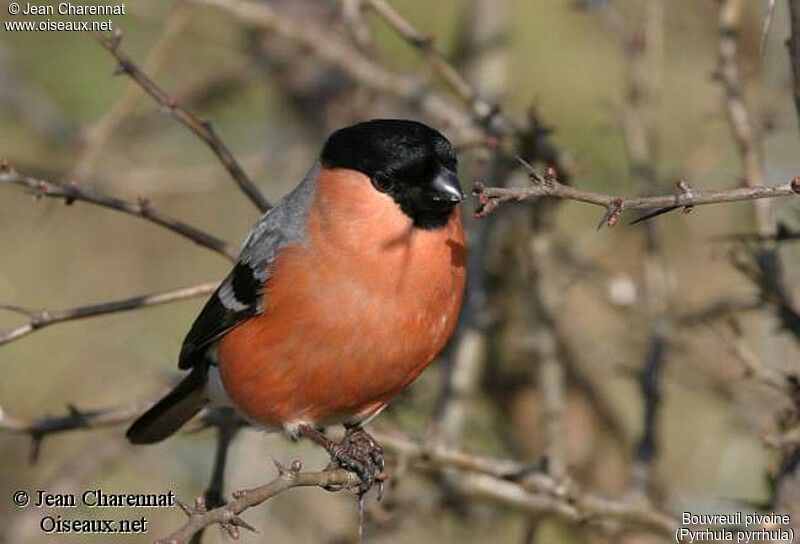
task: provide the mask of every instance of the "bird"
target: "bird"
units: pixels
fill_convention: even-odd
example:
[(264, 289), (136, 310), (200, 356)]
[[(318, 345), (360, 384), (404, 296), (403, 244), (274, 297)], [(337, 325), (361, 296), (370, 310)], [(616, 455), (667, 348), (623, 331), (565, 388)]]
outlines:
[[(464, 196), (459, 180), (457, 157), (449, 140), (436, 129), (414, 120), (374, 119), (336, 130), (327, 138), (319, 156), (300, 184), (258, 220), (246, 237), (235, 264), (197, 316), (183, 342), (178, 359), (179, 369), (189, 372), (181, 382), (132, 424), (125, 435), (133, 444), (152, 444), (171, 436), (205, 406), (231, 406), (245, 419), (266, 431), (284, 431), (291, 439), (307, 438), (325, 448), (335, 464), (359, 475), (361, 494), (385, 479), (383, 450), (363, 426), (401, 392), (442, 352), (457, 326), (466, 282), (466, 244), (460, 206)], [(344, 438), (336, 443), (324, 433), (329, 426), (344, 425)]]

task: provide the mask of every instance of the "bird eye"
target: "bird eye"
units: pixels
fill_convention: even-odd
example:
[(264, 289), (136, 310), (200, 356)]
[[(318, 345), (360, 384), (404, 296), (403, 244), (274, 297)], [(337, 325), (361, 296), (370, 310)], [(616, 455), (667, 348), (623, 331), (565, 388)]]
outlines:
[(378, 191), (386, 193), (392, 190), (394, 184), (390, 178), (384, 174), (375, 174), (372, 178), (373, 185)]

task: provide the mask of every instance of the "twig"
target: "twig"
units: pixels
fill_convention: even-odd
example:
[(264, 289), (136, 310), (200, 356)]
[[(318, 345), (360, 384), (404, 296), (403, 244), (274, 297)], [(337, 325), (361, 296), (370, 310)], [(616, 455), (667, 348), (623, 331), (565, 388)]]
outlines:
[[(663, 64), (666, 5), (664, 0), (648, 0), (644, 5), (645, 14), (642, 26), (626, 36), (622, 45), (627, 58), (627, 79), (622, 114), (622, 125), (626, 151), (630, 165), (630, 173), (641, 195), (658, 191), (658, 168), (660, 129), (660, 99)], [(643, 402), (642, 428), (636, 449), (633, 467), (633, 487), (640, 492), (650, 489), (652, 464), (658, 452), (658, 413), (661, 405), (660, 378), (669, 343), (668, 338), (672, 323), (667, 314), (668, 272), (664, 263), (659, 225), (654, 220), (644, 223), (644, 246), (642, 294), (648, 326), (648, 346), (638, 374), (638, 380)], [(687, 182), (680, 181), (677, 188), (682, 194), (690, 191)], [(606, 9), (614, 9), (608, 3)]]
[(456, 142), (487, 142), (485, 131), (477, 126), (469, 113), (458, 107), (440, 93), (428, 87), (416, 77), (398, 74), (367, 58), (356, 48), (307, 21), (298, 21), (286, 16), (265, 3), (258, 3), (240, 0), (192, 0), (198, 4), (208, 5), (229, 13), (244, 23), (271, 32), (299, 45), (319, 58), (337, 67), (357, 82), (387, 95), (397, 97), (413, 104), (446, 128), (451, 129), (456, 133)]
[[(723, 89), (723, 100), (733, 138), (737, 146), (742, 165), (742, 173), (745, 185), (752, 187), (763, 182), (764, 176), (763, 152), (761, 148), (761, 140), (743, 97), (743, 87), (738, 62), (739, 35), (744, 4), (742, 0), (720, 0), (719, 21), (718, 70), (715, 74)], [(763, 201), (755, 204), (756, 225), (760, 234), (767, 235), (773, 230), (769, 216), (769, 202)]]
[(120, 29), (116, 29), (111, 36), (97, 35), (98, 42), (114, 56), (118, 63), (117, 72), (129, 75), (148, 94), (172, 116), (177, 119), (208, 145), (243, 192), (257, 207), (262, 212), (270, 209), (271, 205), (244, 171), (214, 130), (209, 121), (200, 119), (179, 104), (144, 73), (120, 48), (122, 33)]
[[(553, 478), (530, 465), (511, 460), (472, 454), (457, 449), (443, 448), (428, 448), (400, 433), (372, 432), (374, 436), (385, 449), (420, 463), (430, 463), (437, 467), (457, 469), (464, 472), (459, 479), (466, 480), (465, 491), (473, 490), (488, 498), (505, 502), (518, 502), (516, 498), (526, 497), (519, 505), (532, 512), (551, 512), (575, 522), (599, 521), (606, 517), (650, 528), (665, 535), (672, 535), (677, 527), (677, 520), (652, 507), (646, 499), (625, 500), (608, 498), (583, 491), (573, 481)], [(473, 480), (471, 486), (466, 477), (479, 475), (492, 477)]]
[[(82, 149), (73, 167), (69, 177), (73, 179), (87, 179), (104, 148), (111, 138), (114, 131), (130, 114), (136, 105), (141, 95), (137, 91), (137, 84), (132, 80), (99, 121), (85, 131)], [(169, 51), (177, 41), (191, 20), (191, 11), (187, 9), (184, 0), (176, 0), (163, 26), (160, 36), (149, 53), (143, 64), (144, 70), (149, 73), (157, 73), (162, 67)]]
[[(443, 359), (441, 384), (436, 403), (434, 421), (431, 427), (433, 438), (450, 447), (458, 446), (472, 407), (479, 393), (488, 353), (488, 331), (486, 326), (487, 284), (485, 269), (489, 246), (490, 222), (482, 221), (469, 224), (470, 250), (468, 254), (467, 268), (470, 272), (467, 282), (461, 317), (447, 357)], [(463, 18), (458, 49), (464, 51), (465, 74), (475, 85), (485, 89), (489, 87), (496, 96), (504, 93), (507, 83), (508, 48), (498, 43), (496, 47), (486, 47), (486, 42), (508, 32), (507, 0), (471, 0), (462, 7)], [(484, 169), (491, 178), (504, 179), (507, 169), (499, 149), (493, 149), (486, 160), (477, 166)]]
[(0, 406), (0, 430), (20, 434), (28, 435), (31, 439), (31, 446), (29, 452), (29, 460), (32, 464), (38, 459), (43, 439), (52, 434), (80, 429), (92, 429), (117, 425), (131, 420), (153, 404), (153, 400), (148, 400), (114, 407), (91, 410), (81, 410), (73, 405), (67, 405), (67, 415), (57, 416), (42, 416), (32, 420), (26, 420), (8, 415)]
[(435, 40), (433, 36), (424, 34), (418, 30), (398, 11), (386, 0), (364, 0), (398, 34), (421, 53), (440, 77), (448, 86), (474, 113), (479, 122), (489, 127), (490, 132), (501, 134), (520, 130), (513, 120), (504, 115), (498, 105), (492, 103), (481, 96), (476, 90), (445, 57), (442, 52), (435, 47)]
[[(527, 509), (552, 511), (576, 522), (599, 521), (605, 516), (649, 528), (667, 534), (674, 532), (675, 520), (654, 508), (645, 500), (628, 501), (605, 498), (582, 491), (572, 481), (553, 478), (530, 465), (511, 460), (472, 454), (456, 449), (437, 446), (430, 448), (398, 432), (372, 432), (385, 449), (418, 462), (492, 477), (498, 490), (494, 492), (484, 489), (481, 493), (487, 498), (507, 502), (509, 498), (507, 484), (513, 484), (512, 495), (527, 494)], [(301, 472), (301, 463), (295, 460), (288, 469), (278, 464), (279, 476), (267, 484), (250, 490), (233, 493), (233, 500), (222, 506), (208, 510), (202, 497), (197, 500), (194, 509), (181, 505), (190, 518), (183, 527), (160, 542), (184, 543), (203, 528), (213, 524), (220, 524), (230, 532), (237, 533), (240, 527), (250, 528), (237, 515), (288, 489), (301, 486), (350, 486), (358, 482), (358, 477), (342, 468), (317, 472)], [(30, 435), (34, 441), (32, 456), (36, 455), (42, 438), (50, 434), (78, 429), (89, 429), (124, 423), (131, 420), (152, 404), (152, 399), (117, 407), (82, 411), (70, 405), (65, 416), (44, 416), (30, 421), (13, 418), (0, 411), (0, 430)], [(243, 420), (237, 419), (233, 425), (245, 424)]]
[(86, 202), (141, 218), (165, 228), (217, 253), (221, 254), (233, 261), (239, 252), (228, 243), (198, 228), (168, 216), (155, 209), (147, 199), (141, 198), (136, 202), (132, 202), (106, 195), (81, 187), (75, 182), (63, 183), (42, 180), (19, 173), (4, 160), (0, 165), (0, 184), (9, 183), (28, 188), (37, 196), (50, 198), (61, 199), (69, 206), (77, 201)]
[(487, 187), (480, 183), (476, 183), (473, 191), (480, 203), (475, 215), (482, 217), (490, 213), (500, 204), (544, 197), (548, 197), (575, 200), (603, 207), (607, 210), (601, 225), (613, 226), (618, 221), (620, 213), (626, 209), (654, 209), (670, 207), (684, 207), (792, 196), (800, 194), (800, 175), (787, 184), (776, 186), (754, 186), (715, 191), (696, 191), (671, 195), (649, 196), (617, 196), (581, 190), (565, 185), (554, 179), (546, 180), (533, 170), (530, 166), (526, 166), (533, 182), (530, 187), (520, 188)]
[[(198, 297), (212, 292), (217, 286), (217, 282), (209, 282), (190, 286), (179, 289), (157, 293), (141, 295), (129, 298), (89, 305), (57, 310), (39, 310), (14, 307), (13, 310), (30, 316), (29, 322), (12, 329), (0, 331), (0, 345), (17, 340), (47, 326), (74, 320), (127, 311)], [(0, 309), (12, 309), (0, 305)]]
[(232, 538), (238, 539), (241, 527), (254, 532), (257, 530), (239, 518), (240, 514), (289, 489), (300, 487), (350, 486), (358, 482), (358, 477), (353, 473), (340, 468), (315, 472), (301, 472), (302, 465), (296, 459), (288, 469), (276, 462), (279, 473), (278, 477), (266, 484), (249, 490), (234, 492), (232, 500), (223, 506), (207, 510), (202, 498), (198, 498), (193, 509), (182, 503), (178, 503), (189, 518), (183, 527), (166, 537), (157, 541), (156, 544), (185, 544), (197, 533), (210, 525), (220, 524)]
[(723, 341), (730, 352), (741, 365), (745, 377), (755, 380), (775, 390), (788, 397), (794, 396), (797, 392), (787, 375), (766, 365), (747, 344), (742, 336), (741, 331), (735, 330), (731, 333), (727, 333), (719, 326), (708, 323), (708, 326), (719, 339)]
[[(225, 504), (224, 493), (225, 470), (230, 446), (240, 427), (240, 419), (232, 408), (222, 408), (214, 411), (214, 419), (213, 424), (216, 428), (217, 438), (213, 467), (209, 483), (203, 495), (205, 507), (216, 508)], [(192, 544), (200, 544), (202, 540), (202, 529), (192, 537)]]

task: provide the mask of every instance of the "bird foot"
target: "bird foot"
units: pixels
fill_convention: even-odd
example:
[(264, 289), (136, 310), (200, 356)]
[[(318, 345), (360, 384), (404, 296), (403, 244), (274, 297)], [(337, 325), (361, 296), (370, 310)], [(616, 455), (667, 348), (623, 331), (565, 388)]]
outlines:
[(361, 481), (358, 488), (359, 495), (363, 497), (374, 485), (378, 484), (378, 501), (383, 497), (383, 486), (387, 476), (384, 471), (385, 463), (383, 450), (374, 438), (361, 427), (349, 428), (341, 442), (332, 444), (328, 450), (333, 464), (358, 475)]
[[(360, 427), (354, 427), (348, 428), (341, 442), (334, 442), (327, 437), (323, 433), (308, 425), (301, 425), (298, 429), (300, 434), (320, 445), (328, 452), (331, 458), (331, 463), (328, 468), (335, 467), (341, 467), (356, 474), (360, 479), (358, 490), (360, 500), (377, 483), (379, 487), (378, 492), (378, 500), (383, 496), (383, 484), (387, 477), (384, 471), (385, 464), (383, 450), (373, 437)], [(325, 488), (331, 491), (337, 491), (347, 486), (330, 486)]]

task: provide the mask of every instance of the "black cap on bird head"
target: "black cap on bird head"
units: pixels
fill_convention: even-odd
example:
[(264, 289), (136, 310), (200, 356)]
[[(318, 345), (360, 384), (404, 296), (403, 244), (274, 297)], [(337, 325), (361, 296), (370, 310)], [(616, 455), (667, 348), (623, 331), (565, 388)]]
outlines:
[(331, 168), (345, 168), (359, 171), (368, 176), (376, 189), (391, 196), (405, 214), (412, 219), (415, 226), (424, 229), (436, 229), (445, 225), (454, 209), (464, 198), (457, 174), (457, 160), (451, 144), (440, 132), (422, 123), (414, 121), (385, 119), (368, 121), (338, 130), (328, 138), (321, 155), (322, 165)]

